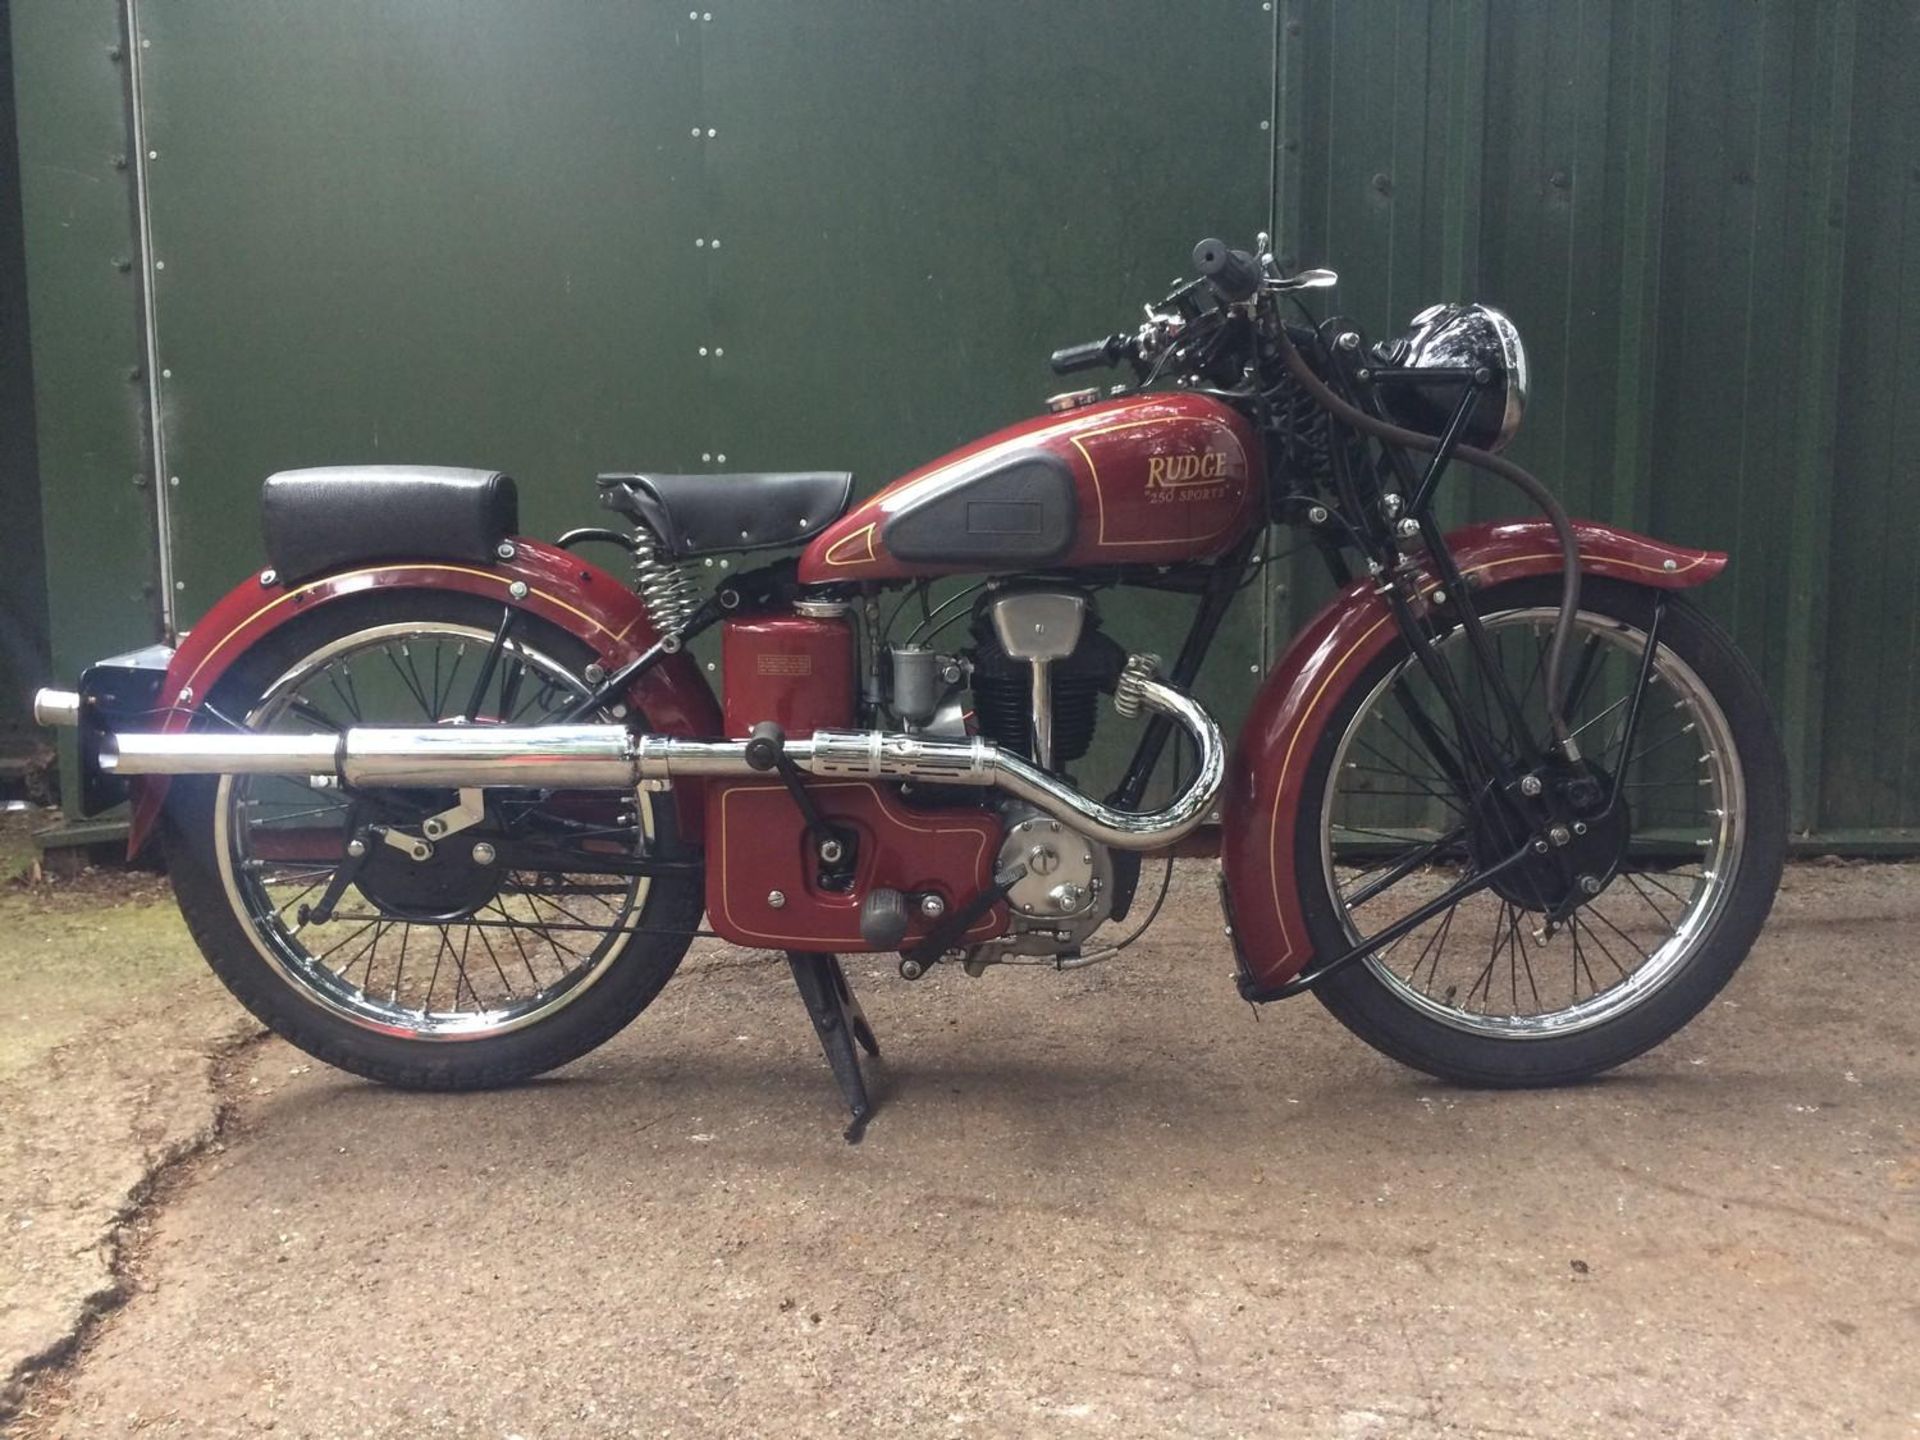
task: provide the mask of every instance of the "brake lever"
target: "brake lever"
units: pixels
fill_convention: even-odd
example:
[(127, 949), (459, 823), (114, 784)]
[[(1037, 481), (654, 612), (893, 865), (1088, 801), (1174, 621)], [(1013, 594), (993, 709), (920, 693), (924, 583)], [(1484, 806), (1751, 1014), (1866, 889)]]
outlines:
[(1263, 283), (1263, 288), (1272, 293), (1291, 293), (1300, 291), (1330, 289), (1339, 283), (1339, 274), (1329, 269), (1315, 268), (1298, 272), (1290, 276), (1272, 276)]
[(1157, 310), (1175, 309), (1187, 320), (1196, 319), (1201, 310), (1195, 296), (1204, 289), (1205, 283), (1201, 278), (1180, 283), (1156, 305), (1143, 307), (1151, 318)]

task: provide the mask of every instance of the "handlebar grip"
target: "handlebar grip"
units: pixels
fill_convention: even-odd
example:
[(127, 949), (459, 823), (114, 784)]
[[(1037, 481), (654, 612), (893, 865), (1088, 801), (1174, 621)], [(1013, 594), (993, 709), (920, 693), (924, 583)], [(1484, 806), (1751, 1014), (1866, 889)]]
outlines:
[(1229, 248), (1224, 241), (1208, 238), (1196, 244), (1192, 256), (1193, 264), (1200, 275), (1207, 280), (1217, 295), (1230, 302), (1248, 300), (1258, 291), (1263, 276), (1261, 264), (1247, 252)]
[(1127, 336), (1116, 334), (1104, 339), (1065, 347), (1052, 352), (1049, 363), (1055, 374), (1064, 375), (1087, 369), (1109, 367), (1117, 363), (1125, 351)]

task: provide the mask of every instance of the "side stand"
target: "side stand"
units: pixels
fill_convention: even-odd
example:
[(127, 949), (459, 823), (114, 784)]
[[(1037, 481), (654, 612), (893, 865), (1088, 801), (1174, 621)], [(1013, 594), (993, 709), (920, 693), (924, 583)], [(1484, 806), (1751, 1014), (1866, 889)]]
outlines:
[(853, 994), (836, 955), (810, 952), (788, 952), (788, 960), (795, 980), (835, 1078), (853, 1115), (844, 1135), (848, 1142), (858, 1144), (875, 1109), (866, 1087), (854, 1041), (872, 1057), (879, 1056), (878, 1044)]

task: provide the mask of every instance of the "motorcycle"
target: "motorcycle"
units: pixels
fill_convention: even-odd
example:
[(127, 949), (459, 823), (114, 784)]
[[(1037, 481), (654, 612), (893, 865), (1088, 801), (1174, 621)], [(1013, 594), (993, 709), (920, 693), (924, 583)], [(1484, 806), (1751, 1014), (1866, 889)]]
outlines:
[[(511, 1083), (569, 1062), (613, 1036), (655, 999), (698, 932), (786, 955), (859, 1134), (873, 1111), (857, 1050), (878, 1050), (836, 956), (892, 951), (907, 982), (942, 964), (1084, 966), (1118, 955), (1159, 911), (1111, 941), (1141, 902), (1143, 862), (1218, 816), (1220, 895), (1239, 996), (1259, 1004), (1310, 992), (1369, 1045), (1428, 1074), (1478, 1086), (1546, 1086), (1591, 1076), (1647, 1051), (1698, 1014), (1747, 955), (1778, 889), (1787, 821), (1784, 761), (1759, 682), (1721, 628), (1686, 597), (1728, 558), (1569, 517), (1541, 481), (1503, 456), (1526, 408), (1529, 361), (1510, 318), (1485, 304), (1436, 304), (1384, 343), (1306, 308), (1331, 271), (1282, 272), (1262, 236), (1252, 253), (1203, 240), (1185, 282), (1129, 330), (1053, 353), (1055, 372), (1125, 367), (1121, 383), (1054, 396), (1045, 413), (944, 456), (856, 502), (847, 473), (602, 475), (599, 498), (626, 524), (573, 530), (550, 544), (518, 534), (514, 483), (500, 473), (412, 467), (323, 468), (275, 474), (262, 488), (268, 569), (238, 585), (180, 640), (91, 666), (75, 691), (41, 691), (39, 718), (79, 728), (81, 809), (131, 802), (131, 849), (162, 831), (180, 909), (215, 972), (258, 1019), (317, 1059), (388, 1084), (449, 1090)], [(1234, 744), (1190, 693), (1233, 602), (1292, 531), (1323, 558), (1334, 592), (1265, 678)], [(1118, 586), (1191, 598), (1192, 621), (1170, 665), (1107, 632), (1099, 602)], [(1514, 486), (1540, 518), (1441, 529), (1434, 504), (1443, 477), (1465, 466)], [(1138, 735), (1124, 775), (1101, 797), (1077, 783), (1105, 697)], [(718, 701), (687, 646), (716, 630), (725, 687)], [(589, 546), (626, 552), (631, 584), (581, 556)]]

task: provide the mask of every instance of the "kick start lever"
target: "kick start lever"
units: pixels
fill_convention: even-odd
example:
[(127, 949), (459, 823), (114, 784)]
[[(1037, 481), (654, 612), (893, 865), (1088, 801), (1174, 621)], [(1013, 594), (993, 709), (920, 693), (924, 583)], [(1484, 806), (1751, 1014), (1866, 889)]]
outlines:
[(855, 846), (851, 834), (840, 832), (826, 822), (807, 790), (798, 767), (785, 755), (785, 735), (778, 723), (766, 720), (753, 726), (744, 748), (744, 758), (751, 770), (777, 773), (802, 816), (804, 825), (822, 868), (821, 880), (831, 888), (845, 889), (852, 881)]

